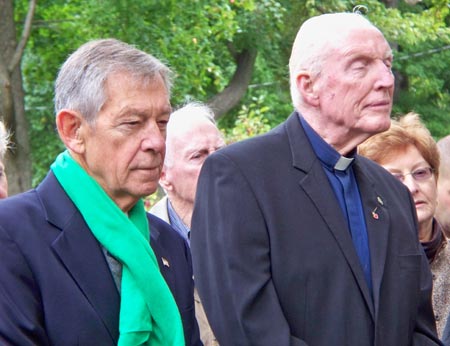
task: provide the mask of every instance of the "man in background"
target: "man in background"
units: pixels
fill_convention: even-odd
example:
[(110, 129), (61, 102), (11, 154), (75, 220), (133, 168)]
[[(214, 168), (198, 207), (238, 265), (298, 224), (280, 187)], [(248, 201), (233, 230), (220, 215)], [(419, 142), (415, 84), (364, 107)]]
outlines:
[(212, 328), (221, 346), (324, 346), (335, 345), (362, 346), (439, 345), (431, 303), (431, 276), (427, 261), (417, 237), (417, 223), (414, 204), (406, 187), (380, 166), (356, 154), (356, 147), (370, 136), (389, 128), (394, 86), (391, 48), (381, 32), (362, 15), (350, 13), (320, 15), (309, 19), (301, 26), (293, 46), (290, 62), (291, 95), (295, 110), (284, 123), (264, 135), (231, 145), (213, 154), (205, 161), (199, 179), (192, 222), (191, 245), (196, 286)]
[(8, 183), (5, 166), (5, 157), (7, 150), (9, 146), (9, 140), (10, 136), (9, 133), (5, 127), (4, 123), (0, 120), (0, 199), (8, 197)]
[[(213, 112), (209, 107), (200, 103), (191, 102), (172, 113), (167, 127), (166, 148), (166, 155), (159, 183), (167, 194), (149, 211), (170, 224), (189, 244), (189, 236), (197, 182), (201, 167), (207, 156), (226, 145), (222, 135), (215, 123)], [(200, 337), (205, 346), (214, 346), (218, 344), (209, 325), (199, 298), (195, 289), (195, 305), (196, 315), (200, 330)]]
[(437, 143), (440, 155), (440, 163), (438, 185), (438, 202), (436, 210), (436, 217), (443, 229), (447, 237), (450, 237), (450, 135), (449, 135), (441, 139)]
[(2, 257), (0, 269), (0, 345), (118, 345), (123, 346), (146, 345), (168, 346), (201, 345), (194, 314), (193, 285), (189, 251), (182, 238), (167, 224), (145, 212), (142, 197), (152, 194), (157, 188), (164, 158), (166, 125), (170, 115), (170, 70), (154, 57), (118, 40), (107, 39), (88, 42), (73, 53), (60, 68), (55, 88), (55, 106), (57, 131), (67, 150), (57, 157), (46, 177), (36, 189), (0, 201), (0, 252)]

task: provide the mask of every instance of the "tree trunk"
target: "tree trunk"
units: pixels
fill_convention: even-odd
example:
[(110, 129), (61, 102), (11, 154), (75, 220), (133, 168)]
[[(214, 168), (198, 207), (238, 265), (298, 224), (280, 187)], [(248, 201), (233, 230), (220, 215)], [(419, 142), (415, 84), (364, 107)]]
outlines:
[(384, 3), (386, 7), (391, 8), (397, 8), (398, 6), (398, 0), (383, 0), (380, 2)]
[(17, 45), (16, 33), (16, 29), (14, 21), (14, 11), (13, 0), (0, 0), (0, 113), (7, 129), (11, 132), (12, 148), (6, 156), (6, 161), (5, 165), (9, 184), (9, 194), (11, 195), (30, 189), (32, 174), (31, 170), (30, 149), (28, 134), (28, 125), (25, 114), (24, 95), (20, 62), (25, 45), (28, 38), (31, 24), (31, 20), (34, 10), (35, 1), (30, 1), (30, 12), (25, 25), (24, 31), (21, 42)]
[(222, 91), (210, 99), (207, 103), (214, 111), (216, 119), (218, 119), (231, 109), (236, 106), (245, 94), (251, 79), (254, 65), (256, 60), (257, 52), (256, 48), (249, 48), (251, 49), (246, 49), (238, 53), (235, 58), (237, 66), (234, 74), (228, 86)]

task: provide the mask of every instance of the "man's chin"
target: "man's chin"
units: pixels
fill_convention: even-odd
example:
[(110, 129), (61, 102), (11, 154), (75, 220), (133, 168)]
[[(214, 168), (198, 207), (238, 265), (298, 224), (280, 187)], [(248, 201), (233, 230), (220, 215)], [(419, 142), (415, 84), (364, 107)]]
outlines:
[(144, 188), (140, 190), (138, 195), (142, 198), (149, 196), (153, 194), (157, 191), (157, 186), (151, 186), (153, 187)]
[(373, 135), (386, 131), (390, 128), (391, 120), (389, 116), (379, 116), (371, 123), (373, 124), (370, 129), (369, 127), (367, 131)]

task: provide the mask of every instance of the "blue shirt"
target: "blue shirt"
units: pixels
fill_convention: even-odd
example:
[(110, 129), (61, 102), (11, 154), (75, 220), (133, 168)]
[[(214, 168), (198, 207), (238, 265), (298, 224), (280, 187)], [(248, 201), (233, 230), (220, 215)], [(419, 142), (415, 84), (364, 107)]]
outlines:
[[(364, 272), (365, 278), (370, 290), (372, 289), (370, 254), (367, 231), (358, 184), (353, 169), (354, 157), (356, 153), (356, 149), (351, 152), (350, 157), (342, 157), (336, 150), (323, 140), (306, 121), (303, 117), (299, 116), (301, 124), (308, 138), (315, 153), (319, 159), (326, 174), (337, 199), (351, 234), (354, 245)], [(350, 191), (343, 189), (345, 185), (350, 187)]]
[(172, 206), (169, 199), (167, 199), (167, 208), (169, 219), (171, 225), (187, 242), (190, 247), (190, 241), (189, 236), (190, 230), (184, 223), (175, 211)]

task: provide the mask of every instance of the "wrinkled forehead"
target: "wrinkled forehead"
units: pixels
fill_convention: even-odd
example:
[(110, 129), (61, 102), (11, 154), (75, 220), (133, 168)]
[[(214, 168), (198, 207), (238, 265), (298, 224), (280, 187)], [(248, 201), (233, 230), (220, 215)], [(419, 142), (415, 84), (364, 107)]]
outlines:
[(359, 30), (355, 30), (348, 32), (346, 36), (341, 36), (340, 38), (330, 42), (330, 48), (338, 51), (345, 56), (352, 56), (357, 55), (363, 52), (371, 56), (378, 57), (384, 59), (392, 58), (393, 55), (392, 50), (389, 44), (382, 33), (377, 28), (374, 27), (370, 28), (363, 28)]
[(219, 129), (215, 125), (209, 121), (203, 120), (205, 121), (195, 121), (188, 125), (184, 127), (180, 125), (170, 129), (167, 134), (167, 143), (172, 142), (181, 147), (186, 146), (190, 146), (196, 144), (218, 139), (222, 140), (223, 136)]

